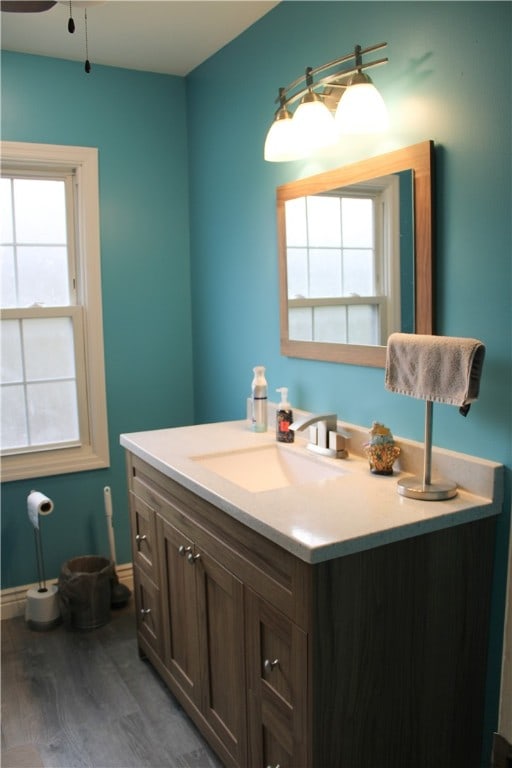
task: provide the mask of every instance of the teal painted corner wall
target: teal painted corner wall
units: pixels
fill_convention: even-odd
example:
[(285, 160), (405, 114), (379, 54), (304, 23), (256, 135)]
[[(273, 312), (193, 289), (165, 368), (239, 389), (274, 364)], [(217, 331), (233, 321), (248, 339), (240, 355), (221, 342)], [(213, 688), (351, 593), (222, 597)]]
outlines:
[[(489, 755), (492, 730), (496, 728), (510, 513), (510, 483), (512, 460), (512, 386), (511, 99), (512, 5), (508, 2), (299, 2), (286, 0), (188, 77), (189, 161), (196, 420), (211, 421), (243, 417), (254, 364), (266, 365), (270, 394), (279, 386), (288, 386), (291, 404), (312, 411), (335, 410), (342, 420), (363, 425), (382, 420), (398, 435), (423, 440), (424, 403), (384, 391), (382, 370), (286, 358), (280, 355), (275, 200), (276, 185), (376, 154), (432, 138), (436, 146), (436, 214), (435, 305), (436, 331), (443, 335), (477, 337), (487, 348), (480, 398), (465, 420), (452, 406), (434, 407), (434, 444), (501, 462), (507, 466), (505, 511), (498, 519), (483, 763)], [(391, 121), (390, 133), (380, 138), (352, 139), (313, 160), (276, 164), (263, 161), (263, 144), (273, 113), (278, 87), (292, 82), (308, 66), (317, 66), (349, 52), (355, 44), (368, 45), (387, 40), (389, 63), (371, 74), (389, 106)]]
[(64, 560), (83, 554), (108, 554), (108, 542), (102, 489), (108, 484), (112, 490), (117, 559), (120, 564), (130, 561), (124, 453), (119, 445), (119, 433), (192, 423), (193, 419), (193, 395), (188, 206), (188, 185), (185, 86), (184, 79), (94, 65), (91, 74), (86, 76), (80, 63), (2, 52), (2, 140), (98, 147), (99, 155), (101, 265), (108, 419), (111, 465), (109, 469), (2, 484), (2, 588), (34, 583), (37, 577), (33, 535), (26, 511), (26, 498), (32, 487), (43, 491), (55, 501), (55, 510), (41, 525), (47, 578), (56, 577)]

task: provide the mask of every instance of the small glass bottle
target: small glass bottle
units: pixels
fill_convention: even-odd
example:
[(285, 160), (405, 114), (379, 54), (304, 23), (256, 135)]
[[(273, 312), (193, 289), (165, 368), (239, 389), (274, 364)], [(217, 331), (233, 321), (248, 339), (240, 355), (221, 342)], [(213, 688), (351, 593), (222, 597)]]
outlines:
[(281, 401), (278, 406), (276, 413), (276, 440), (279, 442), (290, 443), (294, 443), (294, 431), (290, 430), (290, 426), (293, 422), (293, 413), (289, 402), (288, 401), (288, 388), (282, 387), (275, 390), (281, 394)]

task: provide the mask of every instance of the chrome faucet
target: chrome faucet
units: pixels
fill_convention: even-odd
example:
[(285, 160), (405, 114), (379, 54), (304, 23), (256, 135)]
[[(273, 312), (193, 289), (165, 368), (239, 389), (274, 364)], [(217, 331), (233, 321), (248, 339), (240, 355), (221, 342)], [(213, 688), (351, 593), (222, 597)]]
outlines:
[(352, 437), (349, 432), (343, 430), (339, 430), (337, 424), (337, 415), (333, 413), (324, 413), (311, 415), (292, 423), (289, 428), (294, 431), (301, 431), (309, 427), (309, 441), (307, 445), (308, 450), (324, 455), (336, 458), (346, 458), (348, 453), (345, 447), (345, 439)]

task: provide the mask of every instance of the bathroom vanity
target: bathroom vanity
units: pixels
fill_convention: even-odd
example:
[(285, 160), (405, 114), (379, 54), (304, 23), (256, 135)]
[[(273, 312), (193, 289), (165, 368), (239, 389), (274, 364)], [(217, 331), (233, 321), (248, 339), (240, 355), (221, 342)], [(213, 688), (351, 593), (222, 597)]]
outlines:
[[(365, 459), (353, 452), (347, 461), (309, 457), (302, 440), (277, 448), (272, 433), (252, 434), (243, 421), (121, 435), (127, 456), (139, 652), (149, 659), (225, 765), (246, 768), (467, 768), (480, 766), (480, 758), (495, 517), (501, 509), (502, 477), (500, 465), (447, 452), (435, 453), (435, 468), (446, 465), (461, 488), (455, 499), (429, 503), (398, 496), (396, 478), (419, 458), (419, 446), (402, 440), (403, 464), (393, 477), (371, 476)], [(354, 428), (353, 447), (361, 446), (365, 433)], [(251, 465), (259, 481), (244, 476), (245, 463)], [(271, 462), (278, 462), (282, 468), (275, 474)]]

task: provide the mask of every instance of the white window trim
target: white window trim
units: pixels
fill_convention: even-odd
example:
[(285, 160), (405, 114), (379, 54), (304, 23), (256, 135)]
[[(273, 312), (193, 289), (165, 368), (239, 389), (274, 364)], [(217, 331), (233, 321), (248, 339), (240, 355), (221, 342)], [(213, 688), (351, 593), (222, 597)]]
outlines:
[[(381, 234), (376, 243), (376, 280), (378, 288), (377, 293), (384, 298), (380, 315), (380, 345), (385, 346), (389, 335), (393, 330), (400, 329), (401, 321), (400, 311), (401, 305), (400, 282), (400, 181), (398, 175), (392, 174), (367, 181), (359, 182), (356, 187), (347, 187), (350, 194), (363, 197), (372, 196), (375, 204), (376, 224), (376, 231)], [(384, 252), (380, 252), (383, 246)]]
[(87, 402), (90, 430), (89, 443), (78, 447), (46, 450), (36, 453), (15, 454), (3, 456), (1, 466), (1, 481), (17, 480), (105, 468), (110, 465), (105, 380), (101, 286), (101, 274), (99, 220), (98, 150), (94, 148), (1, 141), (1, 164), (36, 168), (50, 165), (76, 169), (79, 193), (78, 200), (78, 234), (80, 255), (79, 266), (80, 303), (85, 307), (83, 331), (87, 370), (86, 376)]

